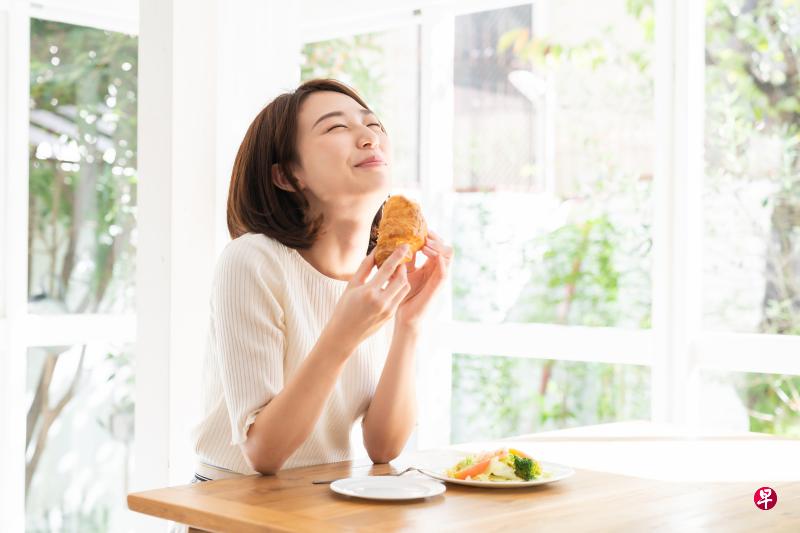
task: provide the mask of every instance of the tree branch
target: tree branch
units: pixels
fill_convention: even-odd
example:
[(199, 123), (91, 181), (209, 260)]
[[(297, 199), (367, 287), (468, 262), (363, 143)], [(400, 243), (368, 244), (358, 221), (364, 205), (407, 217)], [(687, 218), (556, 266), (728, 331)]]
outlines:
[[(26, 465), (26, 473), (25, 488), (26, 500), (30, 492), (30, 485), (34, 474), (37, 468), (46, 444), (49, 431), (53, 423), (58, 417), (69, 402), (73, 399), (82, 373), (86, 350), (87, 346), (83, 344), (77, 368), (68, 389), (52, 410), (46, 403), (42, 403), (41, 417), (42, 421), (37, 435), (34, 453), (28, 461)], [(53, 372), (59, 356), (48, 356), (53, 358)]]
[(44, 406), (48, 405), (49, 391), (57, 359), (57, 356), (53, 354), (48, 354), (45, 359), (33, 400), (28, 410), (27, 419), (26, 450), (30, 445), (32, 436), (39, 418), (44, 411)]

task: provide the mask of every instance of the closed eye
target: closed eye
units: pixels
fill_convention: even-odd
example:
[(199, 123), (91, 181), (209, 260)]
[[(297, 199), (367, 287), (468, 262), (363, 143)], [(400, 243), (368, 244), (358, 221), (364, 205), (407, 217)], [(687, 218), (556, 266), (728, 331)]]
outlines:
[[(325, 131), (329, 132), (335, 129), (335, 128), (342, 127), (346, 128), (347, 127), (343, 124), (336, 124), (331, 127), (327, 130)], [(377, 126), (383, 129), (380, 123), (371, 123), (367, 125), (370, 126)]]

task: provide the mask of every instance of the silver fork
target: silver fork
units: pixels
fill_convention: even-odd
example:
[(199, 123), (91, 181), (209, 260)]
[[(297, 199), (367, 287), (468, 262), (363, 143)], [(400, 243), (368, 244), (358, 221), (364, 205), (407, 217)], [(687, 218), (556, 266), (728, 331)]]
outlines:
[[(376, 474), (372, 476), (362, 476), (365, 477), (390, 476), (401, 476), (411, 471), (421, 471), (415, 467), (409, 467), (404, 470), (398, 473), (391, 473), (393, 472), (382, 474)], [(311, 484), (329, 484), (340, 479), (346, 479), (344, 478), (336, 478), (338, 479), (324, 480), (313, 480)]]

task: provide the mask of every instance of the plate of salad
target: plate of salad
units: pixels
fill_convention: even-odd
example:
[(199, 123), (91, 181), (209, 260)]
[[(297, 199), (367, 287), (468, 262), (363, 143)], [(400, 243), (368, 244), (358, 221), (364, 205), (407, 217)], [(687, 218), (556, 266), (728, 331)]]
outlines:
[(446, 469), (425, 468), (420, 470), (425, 474), (436, 479), (456, 484), (489, 488), (507, 488), (526, 487), (550, 483), (564, 479), (574, 474), (573, 468), (558, 464), (540, 461), (515, 448), (505, 448), (499, 450), (477, 454), (468, 454)]

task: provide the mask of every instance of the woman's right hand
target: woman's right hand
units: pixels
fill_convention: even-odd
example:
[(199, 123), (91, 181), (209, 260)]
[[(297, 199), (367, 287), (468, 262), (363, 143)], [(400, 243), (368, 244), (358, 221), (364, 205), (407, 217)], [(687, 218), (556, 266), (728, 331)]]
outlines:
[[(406, 266), (402, 260), (408, 249), (408, 245), (404, 244), (396, 249), (383, 263), (374, 277), (366, 281), (375, 264), (375, 249), (364, 259), (349, 283), (337, 304), (333, 314), (327, 327), (333, 330), (337, 339), (351, 344), (353, 350), (364, 340), (374, 333), (394, 315), (398, 307), (410, 290)], [(387, 281), (388, 285), (382, 288)]]

